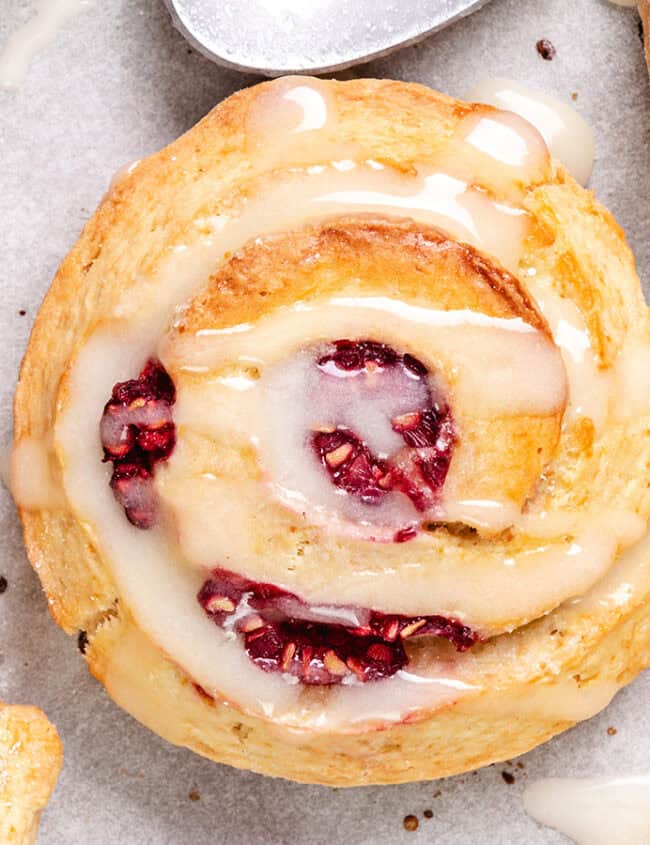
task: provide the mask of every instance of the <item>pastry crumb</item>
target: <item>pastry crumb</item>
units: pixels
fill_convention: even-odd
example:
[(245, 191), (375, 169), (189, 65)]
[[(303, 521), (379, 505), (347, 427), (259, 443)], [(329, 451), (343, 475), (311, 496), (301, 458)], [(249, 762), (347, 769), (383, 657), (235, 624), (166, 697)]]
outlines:
[(434, 793), (433, 797), (436, 798), (442, 797), (441, 796), (441, 792), (442, 791), (438, 790)]
[(77, 642), (78, 648), (81, 654), (85, 654), (88, 643), (88, 636), (86, 630), (80, 630), (78, 635)]
[(556, 49), (550, 40), (544, 38), (539, 40), (536, 44), (536, 48), (538, 53), (544, 60), (549, 61), (553, 60), (557, 53)]
[(200, 800), (201, 796), (199, 792), (195, 790), (193, 790), (189, 792), (188, 796), (189, 800), (195, 802)]
[(613, 736), (617, 734), (617, 730), (614, 726), (609, 726), (607, 729), (607, 733), (609, 736)]
[(514, 775), (509, 772), (504, 770), (501, 774), (502, 774), (502, 777), (506, 784), (511, 785), (515, 783), (515, 779)]
[(523, 770), (525, 768), (525, 764), (521, 761), (519, 761), (516, 763), (516, 767)]
[(578, 97), (578, 92), (572, 92), (571, 94), (571, 98), (573, 102), (577, 101)]
[(25, 316), (27, 312), (26, 311), (25, 309), (20, 309), (18, 312), (19, 316)]
[(403, 823), (404, 829), (410, 832), (416, 831), (419, 826), (419, 822), (417, 817), (413, 814), (409, 814), (404, 817)]
[(1, 594), (5, 593), (8, 587), (8, 582), (5, 576), (0, 576), (0, 594)]
[(433, 811), (430, 809), (425, 809), (423, 812), (423, 816), (427, 819), (431, 819), (433, 816)]

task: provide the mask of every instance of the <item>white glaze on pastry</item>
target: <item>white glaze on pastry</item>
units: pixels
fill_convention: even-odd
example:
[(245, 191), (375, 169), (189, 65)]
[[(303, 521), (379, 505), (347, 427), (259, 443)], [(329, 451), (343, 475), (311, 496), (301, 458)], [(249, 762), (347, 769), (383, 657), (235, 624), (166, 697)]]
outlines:
[[(163, 362), (193, 372), (208, 371), (238, 360), (254, 363), (265, 369), (286, 357), (289, 350), (297, 351), (312, 344), (338, 337), (382, 336), (383, 341), (401, 348), (421, 358), (434, 372), (454, 378), (452, 392), (454, 403), (483, 410), (486, 415), (495, 410), (510, 414), (547, 414), (562, 408), (566, 393), (566, 382), (561, 358), (552, 343), (540, 332), (519, 318), (494, 318), (468, 310), (444, 311), (415, 306), (385, 297), (340, 297), (325, 302), (299, 304), (269, 318), (262, 318), (253, 326), (245, 324), (224, 329), (202, 330), (196, 336), (184, 339), (167, 352), (163, 349)], [(530, 372), (538, 373), (538, 378), (531, 381)]]
[[(550, 325), (556, 345), (561, 351), (570, 387), (569, 401), (565, 418), (567, 424), (581, 417), (592, 419), (596, 431), (602, 431), (610, 411), (617, 390), (616, 386), (617, 374), (613, 369), (605, 370), (601, 367), (586, 326), (584, 318), (575, 303), (554, 293), (549, 279), (533, 276), (527, 278), (527, 287)], [(637, 354), (632, 354), (631, 358), (637, 363), (644, 355), (640, 349)], [(617, 407), (627, 407), (626, 401), (617, 403)], [(625, 351), (625, 360), (630, 362), (630, 353)], [(620, 387), (629, 392), (630, 388)], [(634, 366), (629, 362), (626, 367)]]
[(632, 339), (626, 345), (616, 363), (615, 379), (616, 383), (616, 399), (615, 404), (617, 416), (623, 418), (638, 416), (646, 416), (650, 414), (650, 345), (643, 340)]
[(60, 507), (63, 502), (63, 498), (58, 468), (54, 457), (52, 444), (49, 439), (27, 438), (21, 440), (12, 448), (10, 464), (10, 488), (13, 496), (19, 507), (27, 509), (50, 509)]
[(116, 188), (137, 169), (141, 162), (141, 159), (135, 159), (125, 163), (114, 173), (110, 180), (107, 193), (111, 193)]
[(594, 151), (593, 132), (581, 116), (567, 104), (548, 95), (529, 88), (517, 82), (503, 78), (486, 78), (478, 83), (467, 95), (468, 100), (489, 104), (501, 109), (507, 109), (523, 117), (539, 130), (553, 156), (563, 163), (577, 181), (584, 185), (588, 182), (593, 167)]

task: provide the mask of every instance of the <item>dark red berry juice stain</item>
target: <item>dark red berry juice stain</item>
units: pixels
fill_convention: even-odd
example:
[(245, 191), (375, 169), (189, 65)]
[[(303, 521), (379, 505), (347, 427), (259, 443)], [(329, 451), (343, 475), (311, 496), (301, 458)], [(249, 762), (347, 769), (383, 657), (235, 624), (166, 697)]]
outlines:
[[(436, 503), (447, 476), (456, 439), (451, 411), (447, 403), (434, 399), (429, 384), (430, 370), (411, 354), (400, 354), (390, 346), (370, 340), (354, 340), (342, 339), (331, 344), (331, 348), (317, 360), (317, 365), (327, 377), (347, 379), (353, 391), (355, 378), (371, 378), (377, 390), (381, 390), (381, 374), (397, 367), (405, 378), (421, 381), (427, 388), (428, 404), (391, 419), (392, 429), (403, 438), (404, 447), (386, 460), (375, 455), (355, 432), (348, 427), (337, 426), (335, 421), (327, 428), (314, 431), (311, 436), (312, 446), (334, 485), (368, 505), (377, 505), (392, 490), (408, 496), (418, 512), (424, 512)], [(402, 529), (395, 534), (395, 542), (402, 542), (415, 536)]]
[(176, 435), (172, 414), (175, 397), (175, 387), (168, 373), (159, 361), (150, 359), (136, 379), (119, 383), (114, 386), (111, 397), (105, 406), (100, 426), (100, 433), (105, 462), (112, 461), (113, 471), (110, 483), (114, 496), (123, 508), (129, 521), (138, 528), (147, 529), (152, 527), (156, 520), (156, 505), (153, 484), (154, 471), (157, 464), (168, 459), (175, 445)]
[[(321, 609), (308, 605), (296, 595), (274, 585), (252, 581), (224, 569), (215, 569), (196, 597), (206, 613), (219, 627), (234, 631), (242, 637), (248, 657), (263, 671), (286, 673), (309, 685), (330, 685), (342, 683), (346, 678), (355, 677), (361, 682), (374, 681), (392, 676), (409, 663), (403, 642), (411, 637), (428, 635), (448, 639), (460, 652), (469, 649), (479, 640), (478, 634), (458, 621), (437, 615), (412, 617), (342, 607)], [(323, 620), (334, 615), (342, 619), (353, 619), (355, 624), (330, 623)]]

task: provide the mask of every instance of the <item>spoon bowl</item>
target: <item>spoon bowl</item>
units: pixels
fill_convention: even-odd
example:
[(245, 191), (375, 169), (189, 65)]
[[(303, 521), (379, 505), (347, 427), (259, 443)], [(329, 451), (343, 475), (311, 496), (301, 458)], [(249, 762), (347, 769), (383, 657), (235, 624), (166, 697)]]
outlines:
[(343, 0), (165, 0), (177, 28), (198, 51), (214, 61), (237, 70), (273, 77), (289, 73), (320, 73), (338, 70), (385, 55), (398, 48), (418, 41), (484, 5), (487, 0)]

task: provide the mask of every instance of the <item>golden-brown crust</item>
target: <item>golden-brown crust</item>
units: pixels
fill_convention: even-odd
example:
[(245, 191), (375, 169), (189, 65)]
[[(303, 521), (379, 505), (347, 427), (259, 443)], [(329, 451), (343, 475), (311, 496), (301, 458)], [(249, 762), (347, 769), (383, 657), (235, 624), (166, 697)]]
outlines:
[[(396, 782), (442, 776), (519, 754), (588, 714), (591, 704), (564, 714), (555, 702), (534, 703), (552, 689), (587, 700), (592, 689), (603, 690), (598, 702), (650, 663), (650, 576), (624, 604), (578, 611), (562, 608), (522, 630), (480, 647), (473, 657), (479, 690), (438, 711), (420, 713), (407, 723), (369, 733), (304, 733), (292, 731), (201, 696), (185, 673), (139, 630), (118, 596), (110, 568), (86, 527), (68, 510), (22, 511), (27, 549), (46, 590), (53, 616), (68, 632), (89, 631), (88, 665), (117, 701), (160, 734), (218, 761), (298, 780), (345, 785)], [(170, 247), (191, 237), (195, 220), (222, 211), (252, 173), (246, 153), (242, 118), (258, 89), (248, 89), (223, 102), (189, 133), (147, 160), (110, 192), (60, 269), (37, 317), (15, 399), (16, 438), (46, 435), (53, 427), (61, 382), (93, 327), (142, 276), (157, 267)], [(650, 338), (647, 311), (624, 235), (608, 213), (559, 166), (543, 179), (526, 187), (525, 206), (536, 222), (526, 244), (522, 267), (533, 266), (553, 279), (557, 292), (573, 301), (583, 314), (603, 366), (611, 365), (628, 333)], [(357, 143), (364, 156), (403, 169), (432, 162), (462, 116), (473, 108), (420, 86), (375, 79), (332, 84), (345, 141)], [(647, 478), (638, 470), (650, 461), (646, 419), (609, 429), (591, 449), (592, 435), (580, 425), (566, 431), (562, 454), (553, 469), (553, 488), (560, 507), (579, 508), (592, 495), (605, 507), (627, 507), (646, 518), (650, 512)], [(242, 314), (251, 301), (241, 299)]]
[(0, 841), (5, 845), (28, 845), (35, 842), (40, 814), (45, 807), (55, 786), (62, 765), (62, 746), (55, 729), (39, 709), (26, 706), (13, 706), (0, 703), (0, 808)]
[(314, 296), (325, 298), (339, 293), (345, 279), (354, 279), (356, 295), (384, 295), (445, 310), (464, 308), (495, 317), (520, 317), (530, 325), (550, 336), (549, 327), (526, 290), (515, 276), (482, 255), (473, 246), (455, 241), (439, 229), (406, 219), (392, 219), (367, 214), (338, 216), (332, 220), (261, 239), (247, 245), (230, 259), (191, 302), (178, 321), (176, 331), (192, 332), (255, 321), (277, 309)]

